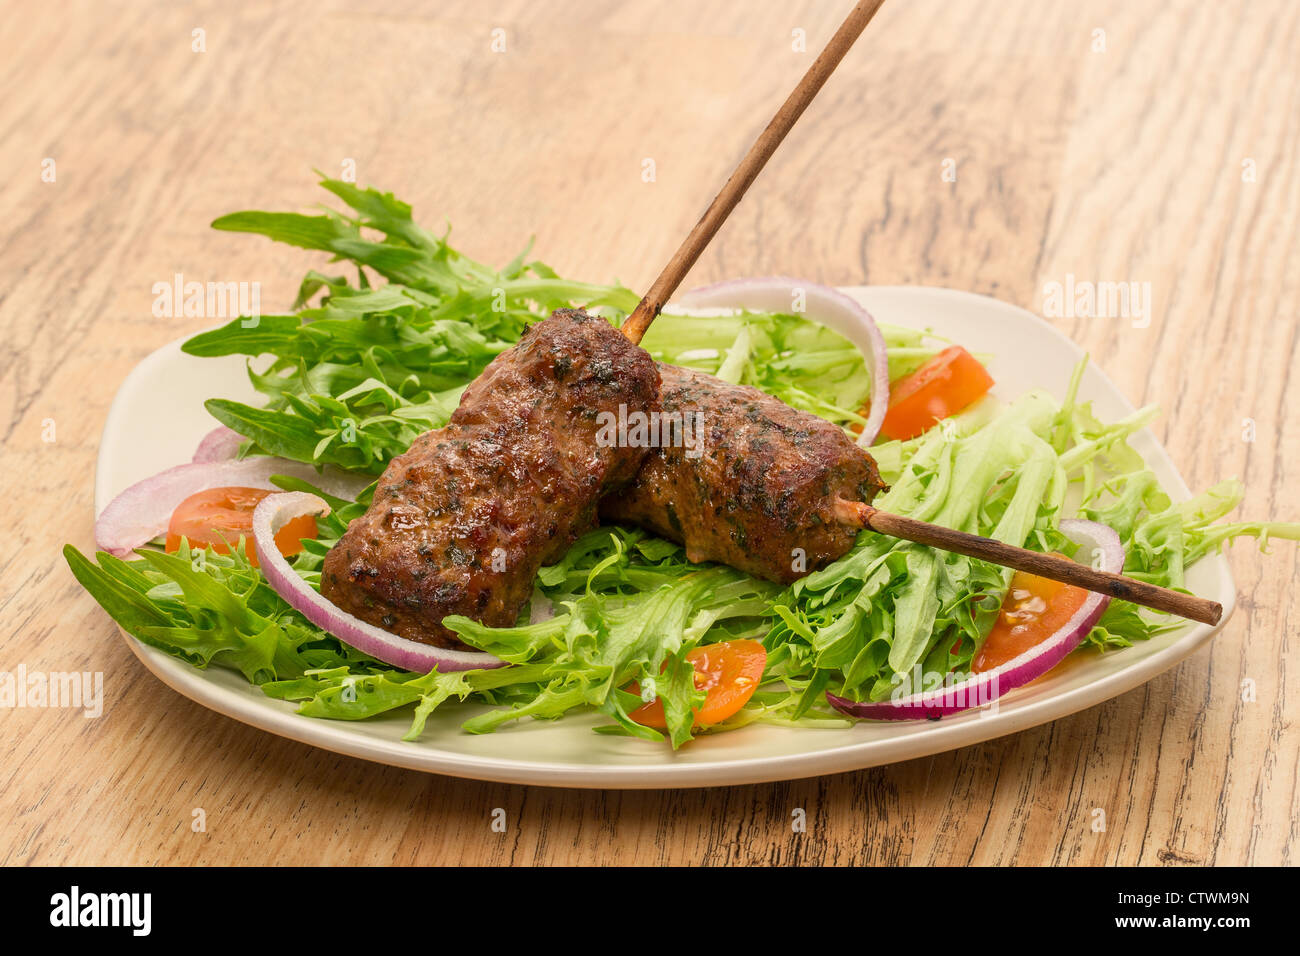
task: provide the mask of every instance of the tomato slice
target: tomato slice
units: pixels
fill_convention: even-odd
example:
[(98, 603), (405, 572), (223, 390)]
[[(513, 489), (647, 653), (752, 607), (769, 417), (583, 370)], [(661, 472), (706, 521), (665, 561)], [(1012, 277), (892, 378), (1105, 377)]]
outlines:
[[(686, 660), (693, 665), (695, 688), (707, 691), (706, 699), (694, 716), (693, 726), (700, 727), (718, 723), (733, 715), (750, 699), (760, 682), (767, 662), (766, 650), (761, 643), (746, 638), (697, 647), (686, 654)], [(634, 722), (653, 728), (666, 729), (667, 725), (662, 703), (657, 699), (640, 706), (629, 715)]]
[(935, 425), (937, 421), (957, 413), (970, 405), (987, 393), (994, 383), (984, 366), (961, 346), (952, 346), (935, 356), (914, 372), (891, 385), (889, 407), (881, 426), (881, 433), (890, 439), (902, 440), (916, 437)]
[[(178, 550), (181, 537), (186, 538), (192, 547), (210, 547), (218, 553), (228, 554), (237, 546), (241, 537), (246, 537), (245, 552), (252, 566), (258, 567), (257, 553), (252, 540), (252, 514), (258, 503), (274, 491), (241, 487), (220, 487), (199, 492), (184, 500), (174, 511), (169, 523), (165, 549), (169, 553)], [(302, 552), (301, 538), (315, 538), (318, 532), (314, 515), (303, 515), (288, 521), (275, 536), (276, 546), (285, 557)]]
[(1064, 626), (1089, 597), (1087, 590), (1023, 572), (1016, 572), (996, 621), (973, 663), (972, 672), (977, 673), (993, 669), (1011, 660), (1045, 640)]

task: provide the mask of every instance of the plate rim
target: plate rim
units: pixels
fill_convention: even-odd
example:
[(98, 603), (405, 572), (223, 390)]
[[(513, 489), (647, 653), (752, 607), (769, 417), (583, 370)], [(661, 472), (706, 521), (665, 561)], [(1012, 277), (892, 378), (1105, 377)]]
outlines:
[[(501, 783), (592, 789), (668, 789), (730, 786), (798, 779), (851, 771), (928, 756), (1011, 735), (1103, 703), (1142, 685), (1190, 656), (1224, 629), (1236, 609), (1236, 586), (1230, 568), (1220, 552), (1205, 559), (1219, 558), (1229, 588), (1218, 625), (1197, 625), (1164, 648), (1086, 684), (1016, 707), (992, 735), (980, 730), (985, 717), (973, 712), (932, 722), (929, 732), (843, 744), (810, 752), (692, 763), (628, 766), (521, 760), (440, 750), (420, 743), (387, 740), (349, 732), (349, 722), (302, 717), (283, 701), (241, 695), (208, 678), (207, 672), (148, 645), (118, 627), (129, 648), (148, 670), (171, 689), (213, 711), (269, 733), (338, 754), (422, 772)], [(1011, 310), (1044, 330), (1078, 359), (1086, 354), (1081, 347), (1053, 325), (1023, 307), (987, 295), (939, 286), (909, 285), (837, 286), (856, 300), (863, 293), (929, 294)], [(106, 505), (105, 436), (118, 429), (131, 382), (178, 350), (189, 334), (157, 348), (135, 365), (119, 385), (106, 416), (96, 460), (95, 515)], [(1184, 497), (1192, 493), (1163, 444), (1152, 435), (1152, 443), (1178, 480), (1178, 490)], [(1131, 409), (1133, 405), (1102, 368), (1093, 363), (1090, 370)]]

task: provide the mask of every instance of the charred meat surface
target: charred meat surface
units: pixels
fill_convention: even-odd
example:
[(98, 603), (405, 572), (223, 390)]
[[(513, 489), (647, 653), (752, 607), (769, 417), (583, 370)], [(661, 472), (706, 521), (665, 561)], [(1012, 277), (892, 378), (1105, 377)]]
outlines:
[(704, 439), (702, 447), (670, 446), (653, 448), (632, 484), (601, 502), (601, 515), (609, 520), (637, 525), (685, 546), (690, 561), (717, 561), (771, 581), (788, 583), (845, 554), (854, 544), (858, 530), (836, 520), (835, 497), (869, 503), (884, 488), (874, 460), (838, 427), (814, 415), (796, 410), (753, 387), (733, 385), (692, 369), (661, 365), (661, 415), (667, 420), (700, 412)]
[(446, 615), (461, 614), (491, 626), (511, 626), (530, 595), (539, 566), (557, 559), (595, 520), (599, 498), (633, 479), (647, 450), (598, 440), (600, 412), (619, 414), (619, 405), (648, 415), (658, 408), (659, 375), (651, 357), (602, 319), (579, 310), (561, 310), (526, 330), (519, 343), (494, 359), (464, 393), (447, 426), (417, 437), (408, 451), (392, 460), (380, 480), (369, 511), (353, 521), (323, 563), (320, 589), (327, 599), (365, 621), (413, 640), (449, 647), (464, 647), (441, 622)]

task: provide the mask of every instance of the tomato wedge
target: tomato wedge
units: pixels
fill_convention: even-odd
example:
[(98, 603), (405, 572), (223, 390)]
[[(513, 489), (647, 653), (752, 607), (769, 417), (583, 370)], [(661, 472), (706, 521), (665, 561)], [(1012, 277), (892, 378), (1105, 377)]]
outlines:
[(987, 393), (994, 383), (984, 366), (961, 346), (952, 346), (939, 353), (914, 372), (891, 385), (889, 407), (881, 426), (881, 434), (890, 439), (902, 440), (916, 437), (932, 427), (940, 420), (963, 410)]
[[(236, 547), (241, 537), (246, 539), (245, 552), (252, 566), (258, 567), (256, 550), (252, 541), (252, 514), (258, 503), (274, 491), (242, 487), (220, 487), (199, 492), (184, 500), (174, 511), (169, 523), (165, 549), (169, 553), (178, 550), (181, 537), (186, 538), (192, 547), (210, 547), (218, 553), (228, 554)], [(304, 515), (287, 522), (275, 536), (276, 546), (285, 557), (302, 552), (301, 538), (316, 538), (317, 528), (314, 516)]]
[(1011, 660), (1045, 640), (1064, 626), (1089, 597), (1087, 590), (1023, 572), (1016, 572), (996, 621), (973, 663), (972, 672), (977, 673), (993, 669)]
[[(766, 649), (756, 640), (738, 639), (698, 647), (687, 653), (686, 660), (693, 665), (695, 688), (707, 691), (706, 699), (694, 716), (693, 726), (700, 727), (718, 723), (733, 715), (750, 699), (761, 680), (767, 661)], [(645, 726), (661, 729), (667, 728), (662, 702), (656, 699), (641, 706), (629, 715), (632, 720)]]

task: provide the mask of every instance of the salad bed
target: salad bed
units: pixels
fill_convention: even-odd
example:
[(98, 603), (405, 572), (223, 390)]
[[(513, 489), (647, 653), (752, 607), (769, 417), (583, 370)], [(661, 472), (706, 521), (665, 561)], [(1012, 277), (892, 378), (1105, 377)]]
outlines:
[[(497, 630), (461, 618), (447, 621), (464, 641), (509, 663), (495, 669), (419, 674), (376, 661), (311, 624), (275, 591), (241, 545), (228, 555), (180, 541), (172, 553), (145, 547), (129, 560), (100, 551), (93, 562), (69, 545), (64, 552), (76, 577), (127, 632), (198, 667), (231, 667), (272, 697), (294, 701), (305, 716), (358, 720), (399, 708), (414, 708), (408, 739), (417, 739), (434, 708), (469, 698), (496, 706), (462, 725), (477, 734), (524, 717), (555, 719), (577, 708), (596, 708), (611, 719), (600, 731), (684, 744), (694, 733), (727, 731), (757, 720), (808, 727), (844, 725), (826, 698), (877, 703), (912, 692), (919, 675), (969, 672), (1003, 606), (1013, 573), (997, 566), (864, 532), (849, 555), (785, 588), (726, 567), (692, 565), (678, 546), (630, 528), (601, 527), (582, 537), (558, 564), (542, 569), (528, 622)], [(273, 355), (272, 365), (251, 364), (249, 374), (265, 405), (209, 401), (212, 416), (244, 438), (239, 455), (265, 455), (374, 476), (418, 434), (445, 423), (466, 384), (532, 322), (561, 306), (584, 305), (618, 321), (638, 300), (627, 288), (571, 282), (523, 254), (499, 271), (470, 260), (413, 222), (410, 208), (390, 195), (327, 179), (322, 184), (350, 208), (314, 215), (250, 212), (224, 217), (213, 225), (329, 253), (356, 275), (306, 274), (291, 315), (262, 316), (254, 328), (239, 319), (185, 343), (191, 355)], [(1189, 502), (1173, 505), (1127, 440), (1155, 417), (1153, 407), (1105, 424), (1076, 398), (1082, 365), (1060, 401), (1036, 391), (1003, 405), (989, 397), (913, 438), (876, 444), (870, 449), (891, 489), (875, 503), (885, 509), (1036, 549), (1071, 551), (1060, 522), (1080, 516), (1114, 528), (1127, 555), (1126, 574), (1180, 588), (1185, 568), (1236, 535), (1300, 537), (1295, 523), (1218, 523), (1241, 499), (1237, 482), (1224, 482)], [(751, 312), (706, 320), (664, 314), (642, 343), (656, 358), (748, 384), (844, 427), (862, 427), (872, 382), (859, 351), (839, 335), (796, 314)], [(767, 648), (767, 670), (745, 705), (722, 721), (696, 727), (703, 694), (688, 656), (704, 645), (755, 640)], [(323, 556), (370, 499), (329, 496), (300, 471), (274, 480), (284, 490), (315, 492), (332, 507), (294, 562), (294, 571), (315, 586)], [(1126, 646), (1181, 623), (1116, 600), (1089, 631), (1083, 645), (1096, 650)], [(947, 345), (915, 331), (883, 326), (891, 381), (913, 372)], [(662, 730), (634, 718), (649, 696), (662, 704)]]

